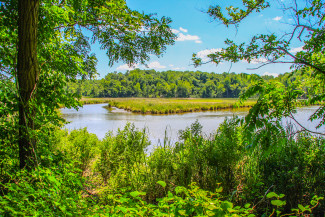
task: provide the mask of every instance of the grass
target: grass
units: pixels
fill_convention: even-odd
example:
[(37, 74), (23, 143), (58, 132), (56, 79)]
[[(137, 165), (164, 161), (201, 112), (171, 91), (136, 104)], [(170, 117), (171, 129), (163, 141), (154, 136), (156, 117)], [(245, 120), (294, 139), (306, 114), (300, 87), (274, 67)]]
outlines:
[(256, 102), (256, 100), (247, 100), (243, 105), (238, 105), (238, 99), (231, 99), (225, 98), (221, 99), (191, 98), (114, 98), (114, 99), (108, 99), (109, 107), (114, 107), (122, 109), (136, 113), (147, 114), (170, 114), (175, 113), (194, 112), (201, 111), (216, 110), (232, 108), (245, 107), (249, 107), (253, 106)]
[(86, 104), (98, 104), (105, 103), (109, 103), (112, 98), (96, 98), (82, 97), (80, 101), (85, 105)]

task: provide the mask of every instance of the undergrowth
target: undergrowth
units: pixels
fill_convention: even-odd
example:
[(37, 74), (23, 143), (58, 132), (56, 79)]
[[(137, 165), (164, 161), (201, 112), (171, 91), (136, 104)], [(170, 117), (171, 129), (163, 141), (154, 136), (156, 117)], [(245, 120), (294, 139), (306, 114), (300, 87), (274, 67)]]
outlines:
[(52, 131), (46, 138), (48, 151), (39, 156), (39, 165), (33, 172), (19, 171), (15, 160), (10, 157), (15, 155), (14, 146), (2, 146), (2, 152), (0, 196), (0, 216), (291, 216), (301, 216), (305, 215), (322, 216), (324, 209), (323, 201), (325, 185), (325, 158), (324, 139), (304, 133), (293, 134), (281, 128), (276, 137), (268, 136), (267, 130), (262, 130), (251, 133), (252, 137), (248, 137), (239, 118), (226, 119), (216, 132), (208, 138), (204, 137), (201, 131), (202, 127), (197, 121), (179, 133), (179, 141), (174, 144), (165, 142), (163, 146), (157, 146), (148, 154), (147, 147), (152, 145), (148, 139), (146, 130), (137, 130), (132, 124), (128, 124), (115, 134), (109, 132), (102, 141), (85, 129), (68, 132), (58, 129)]

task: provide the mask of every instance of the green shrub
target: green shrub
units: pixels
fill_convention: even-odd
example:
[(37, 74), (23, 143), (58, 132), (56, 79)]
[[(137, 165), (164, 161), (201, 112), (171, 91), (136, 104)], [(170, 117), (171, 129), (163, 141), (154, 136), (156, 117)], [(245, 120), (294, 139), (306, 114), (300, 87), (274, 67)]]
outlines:
[(240, 123), (240, 120), (235, 117), (231, 119), (226, 118), (224, 122), (220, 125), (215, 135), (213, 140), (210, 141), (206, 151), (207, 155), (208, 164), (214, 168), (216, 178), (215, 178), (217, 182), (222, 184), (225, 193), (230, 194), (235, 191), (238, 184), (239, 184), (237, 174), (240, 164), (246, 154), (245, 146), (247, 145), (246, 140), (243, 135), (243, 127)]
[(69, 133), (70, 134), (64, 133), (60, 133), (62, 136), (60, 140), (57, 145), (59, 151), (63, 152), (67, 158), (66, 160), (68, 163), (73, 161), (78, 169), (79, 168), (84, 173), (89, 167), (91, 162), (95, 157), (98, 150), (99, 141), (96, 135), (88, 132), (86, 128), (82, 129), (74, 130)]
[(285, 194), (286, 205), (282, 208), (287, 212), (301, 204), (306, 203), (311, 200), (314, 195), (325, 195), (325, 160), (324, 139), (316, 137), (303, 133), (297, 134), (294, 138), (292, 133), (289, 132), (284, 135), (279, 134), (276, 140), (269, 140), (267, 146), (260, 140), (248, 153), (250, 156), (246, 158), (245, 163), (242, 167), (243, 171), (241, 177), (244, 188), (240, 197), (246, 201), (251, 201), (258, 202), (263, 196), (268, 189)]
[(98, 152), (100, 156), (98, 161), (96, 167), (105, 181), (110, 181), (111, 188), (118, 187), (135, 186), (139, 186), (142, 180), (142, 174), (144, 166), (143, 164), (146, 159), (145, 149), (150, 145), (145, 130), (141, 131), (137, 130), (134, 125), (128, 123), (123, 130), (119, 129), (116, 136), (113, 136), (112, 133), (108, 133), (102, 142)]
[(34, 171), (27, 172), (23, 170), (15, 175), (9, 183), (1, 184), (7, 193), (0, 197), (0, 216), (67, 216), (86, 215), (89, 211), (88, 207), (92, 207), (92, 203), (83, 198), (81, 193), (84, 186), (84, 179), (80, 176), (80, 172), (71, 165), (65, 165), (65, 167), (57, 168), (38, 168)]
[[(178, 186), (173, 193), (170, 190), (165, 197), (157, 199), (158, 203), (157, 205), (153, 204), (149, 204), (141, 198), (147, 194), (143, 192), (134, 191), (124, 195), (109, 195), (110, 204), (105, 207), (108, 211), (107, 215), (110, 216), (182, 216), (248, 216), (252, 217), (256, 215), (250, 213), (252, 212), (252, 208), (250, 208), (250, 204), (246, 204), (244, 207), (236, 206), (232, 203), (226, 200), (223, 200), (220, 194), (219, 194), (222, 188), (218, 188), (216, 192), (212, 193), (201, 189), (193, 183), (187, 188)], [(167, 185), (161, 181), (159, 183), (163, 188)]]

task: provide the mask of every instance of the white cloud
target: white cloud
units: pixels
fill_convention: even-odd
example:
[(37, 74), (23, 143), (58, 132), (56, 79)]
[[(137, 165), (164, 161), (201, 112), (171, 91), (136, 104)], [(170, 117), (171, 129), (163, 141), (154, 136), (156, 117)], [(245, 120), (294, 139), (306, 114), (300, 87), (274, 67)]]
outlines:
[(169, 64), (169, 67), (173, 67), (174, 65), (173, 64)]
[(152, 62), (148, 64), (148, 68), (157, 69), (162, 69), (167, 67), (162, 65), (157, 61), (153, 62)]
[(289, 51), (292, 53), (296, 53), (302, 51), (303, 51), (303, 47), (301, 46), (302, 47), (293, 48)]
[(138, 64), (137, 64), (130, 66), (127, 64), (123, 64), (125, 65), (121, 65), (117, 67), (117, 70), (132, 70), (138, 67), (140, 65)]
[[(259, 58), (257, 59), (252, 59), (250, 62), (250, 64), (254, 64), (254, 65), (262, 63), (264, 63), (268, 62), (268, 60), (264, 58)], [(249, 62), (246, 60), (242, 60), (242, 62), (247, 63)]]
[(279, 16), (277, 16), (272, 19), (272, 20), (277, 21), (279, 21), (283, 18)]
[(266, 63), (268, 60), (264, 58), (260, 58), (256, 59), (252, 59), (250, 63), (253, 64), (255, 64)]
[(171, 69), (175, 70), (185, 70), (187, 68), (183, 67), (175, 67)]
[(263, 76), (267, 75), (265, 76), (270, 76), (277, 77), (280, 75), (276, 73), (273, 73), (265, 72), (264, 71)]
[(179, 37), (175, 40), (178, 41), (188, 41), (186, 40), (193, 41), (191, 40), (195, 41), (199, 41), (200, 40), (199, 36), (193, 35), (188, 35), (190, 34), (185, 35), (182, 33), (181, 33), (177, 36)]
[(177, 34), (181, 31), (174, 29), (173, 30), (172, 28), (172, 33)]
[(199, 36), (196, 35), (184, 34), (188, 32), (188, 30), (181, 27), (178, 29), (180, 30), (176, 29), (172, 29), (172, 32), (175, 34), (177, 34), (177, 38), (176, 41), (195, 41), (195, 43), (202, 43), (202, 41)]
[(180, 31), (187, 33), (188, 31), (188, 30), (181, 27), (180, 28), (179, 27)]
[(216, 48), (218, 49), (208, 49), (200, 51), (197, 53), (197, 57), (202, 59), (203, 61), (207, 61), (210, 59), (206, 56), (213, 53), (219, 52), (223, 49), (219, 48)]

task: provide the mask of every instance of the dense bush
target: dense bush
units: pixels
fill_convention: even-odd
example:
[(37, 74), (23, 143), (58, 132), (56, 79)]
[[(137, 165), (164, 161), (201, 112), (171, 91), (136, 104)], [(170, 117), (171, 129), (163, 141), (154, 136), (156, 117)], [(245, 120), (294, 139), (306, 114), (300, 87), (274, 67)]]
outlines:
[(80, 176), (80, 172), (71, 165), (68, 164), (63, 167), (51, 168), (39, 168), (31, 173), (24, 170), (14, 175), (10, 181), (2, 185), (2, 187), (6, 193), (0, 197), (0, 216), (69, 216), (84, 215), (88, 213), (87, 207), (93, 205), (84, 198), (83, 199), (81, 192), (84, 187), (84, 179)]
[(145, 153), (146, 149), (150, 144), (146, 135), (145, 131), (138, 131), (133, 124), (127, 124), (123, 130), (119, 129), (116, 136), (113, 136), (112, 133), (108, 133), (102, 142), (100, 146), (99, 156), (100, 155), (97, 165), (97, 168), (105, 182), (109, 181), (109, 185), (112, 190), (117, 188), (126, 187), (138, 187), (138, 184), (143, 181), (141, 176), (143, 168), (142, 167), (145, 160)]
[[(248, 216), (277, 213), (290, 214), (311, 213), (320, 214), (324, 206), (321, 198), (314, 195), (324, 196), (325, 182), (325, 160), (324, 139), (304, 133), (293, 134), (280, 129), (278, 136), (265, 138), (264, 134), (268, 134), (267, 130), (275, 130), (272, 127), (254, 132), (247, 133), (240, 119), (234, 118), (224, 120), (215, 134), (208, 137), (203, 136), (201, 131), (202, 127), (198, 121), (179, 133), (179, 141), (174, 144), (168, 143), (167, 138), (163, 145), (152, 148), (150, 152), (146, 151), (150, 144), (145, 130), (139, 130), (129, 123), (115, 135), (109, 132), (101, 142), (94, 134), (88, 133), (86, 129), (76, 130), (69, 132), (54, 128), (46, 127), (48, 134), (41, 133), (39, 144), (45, 144), (39, 157), (39, 165), (33, 173), (17, 172), (17, 161), (11, 160), (9, 155), (3, 155), (1, 184), (0, 213), (6, 216), (15, 215), (50, 215), (54, 216), (69, 215), (150, 216), (186, 216), (205, 215), (218, 216), (238, 214), (238, 216)], [(9, 146), (5, 146), (4, 153), (17, 153)]]
[(88, 132), (86, 128), (83, 129), (70, 131), (69, 135), (66, 131), (62, 132), (58, 131), (56, 136), (61, 139), (58, 141), (57, 148), (58, 150), (64, 153), (65, 156), (70, 156), (66, 159), (68, 163), (69, 162), (74, 162), (74, 165), (78, 168), (84, 173), (88, 167), (89, 168), (90, 162), (94, 159), (96, 154), (98, 153), (98, 149), (99, 141), (96, 135)]

